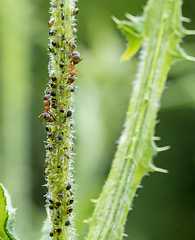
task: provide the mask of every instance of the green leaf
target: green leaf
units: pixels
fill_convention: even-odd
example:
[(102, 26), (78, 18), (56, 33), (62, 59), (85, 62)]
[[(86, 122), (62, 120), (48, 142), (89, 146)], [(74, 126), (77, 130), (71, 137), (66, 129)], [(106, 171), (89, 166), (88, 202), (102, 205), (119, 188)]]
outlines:
[(14, 226), (15, 217), (16, 209), (13, 208), (11, 204), (11, 200), (9, 195), (7, 191), (3, 186), (4, 185), (0, 184), (0, 240), (18, 240), (15, 233)]
[(48, 215), (44, 222), (42, 229), (42, 233), (41, 240), (48, 240), (48, 238), (50, 231), (52, 227), (51, 221), (49, 215), (48, 211), (47, 214)]
[(114, 17), (112, 17), (120, 29), (124, 34), (127, 37), (128, 43), (127, 47), (125, 52), (121, 58), (121, 61), (125, 61), (130, 59), (133, 55), (134, 56), (141, 46), (144, 39), (142, 33), (143, 22), (143, 18), (141, 17), (132, 17), (129, 13), (128, 16), (131, 16), (131, 20), (133, 21), (121, 21)]

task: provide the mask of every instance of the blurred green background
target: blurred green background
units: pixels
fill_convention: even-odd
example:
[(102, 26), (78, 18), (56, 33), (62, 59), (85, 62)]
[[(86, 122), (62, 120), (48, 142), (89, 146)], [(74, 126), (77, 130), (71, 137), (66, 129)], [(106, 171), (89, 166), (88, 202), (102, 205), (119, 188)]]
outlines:
[[(17, 217), (16, 230), (21, 240), (30, 240), (39, 239), (41, 227), (46, 215), (44, 208), (45, 200), (43, 196), (46, 192), (43, 174), (44, 169), (43, 165), (45, 153), (44, 142), (46, 135), (44, 129), (37, 117), (44, 109), (42, 97), (47, 81), (47, 71), (48, 57), (47, 53), (48, 33), (47, 23), (49, 19), (49, 0), (1, 0), (0, 17), (0, 99), (1, 103), (0, 120), (0, 180), (8, 190), (12, 197), (13, 206), (17, 208)], [(124, 13), (128, 12), (134, 15), (141, 14), (146, 0), (131, 1), (123, 0), (119, 1), (113, 0), (80, 0), (77, 4), (80, 10), (78, 17), (78, 34), (77, 49), (85, 59), (78, 65), (78, 77), (76, 81), (78, 88), (76, 92), (75, 103), (76, 110), (74, 114), (75, 121), (76, 139), (75, 179), (78, 185), (75, 208), (78, 239), (83, 239), (87, 235), (88, 225), (82, 221), (91, 217), (93, 205), (89, 200), (97, 198), (106, 179), (116, 148), (116, 143), (122, 130), (133, 82), (137, 71), (138, 55), (128, 62), (121, 63), (120, 58), (124, 51), (126, 41), (111, 19), (111, 15), (124, 20)], [(125, 229), (129, 236), (124, 239), (149, 240), (190, 240), (195, 239), (195, 166), (194, 162), (195, 130), (195, 63), (183, 61), (173, 66), (168, 77), (167, 87), (163, 95), (161, 106), (158, 116), (159, 122), (156, 127), (156, 135), (162, 138), (157, 143), (159, 147), (167, 145), (171, 146), (170, 150), (159, 154), (154, 159), (155, 165), (169, 170), (168, 174), (153, 173), (142, 180), (143, 189), (139, 189), (133, 204), (133, 210), (129, 214)], [(191, 23), (184, 23), (185, 28), (195, 29), (195, 0), (184, 0), (183, 9), (183, 15), (191, 19)], [(182, 44), (188, 54), (195, 56), (195, 36), (187, 36)]]

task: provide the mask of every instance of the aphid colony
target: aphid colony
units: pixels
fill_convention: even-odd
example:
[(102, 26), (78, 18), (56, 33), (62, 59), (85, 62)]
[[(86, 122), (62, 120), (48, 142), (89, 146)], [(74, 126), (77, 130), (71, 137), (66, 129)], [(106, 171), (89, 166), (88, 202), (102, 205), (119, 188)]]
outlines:
[[(49, 208), (52, 213), (52, 214), (54, 217), (54, 227), (50, 233), (50, 237), (53, 237), (56, 232), (59, 236), (60, 235), (63, 229), (61, 226), (59, 226), (62, 221), (63, 216), (62, 215), (62, 210), (59, 211), (59, 210), (62, 205), (62, 204), (61, 200), (64, 198), (64, 194), (60, 192), (58, 192), (58, 199), (55, 203), (53, 200), (49, 199)], [(69, 183), (65, 189), (69, 191), (69, 194), (66, 194), (66, 204), (67, 206), (66, 211), (66, 215), (70, 215), (73, 210), (72, 205), (74, 201), (71, 190), (72, 185)], [(66, 227), (71, 225), (70, 220), (66, 220), (64, 226)]]
[[(46, 95), (44, 97), (43, 96), (45, 109), (39, 117), (38, 117), (42, 124), (45, 126), (41, 119), (40, 119), (42, 115), (44, 117), (45, 121), (49, 122), (53, 122), (56, 119), (53, 113), (51, 113), (50, 109), (59, 107), (56, 103), (57, 99), (53, 96), (56, 96), (56, 92), (52, 89), (55, 89), (57, 84), (59, 83), (58, 80), (54, 73), (49, 78), (49, 83), (51, 88), (47, 91)], [(59, 85), (61, 89), (64, 89), (70, 85), (75, 81), (77, 74), (75, 68), (76, 65), (83, 60), (83, 58), (78, 51), (74, 50), (73, 51), (68, 53), (68, 56), (70, 59), (71, 66), (68, 66), (65, 63), (64, 65), (64, 61), (61, 57), (61, 62), (60, 60), (59, 65), (62, 70), (62, 74), (65, 72), (64, 69), (66, 66), (69, 67), (70, 69), (68, 73), (62, 76), (62, 78), (67, 79), (66, 86)], [(53, 41), (51, 42), (54, 47), (59, 48), (60, 46), (58, 42), (57, 41)], [(75, 44), (70, 42), (68, 47), (70, 48), (75, 49), (76, 45)], [(49, 48), (49, 49), (54, 55), (58, 55), (57, 54), (54, 49), (55, 48)], [(52, 22), (51, 20), (49, 21), (48, 26), (53, 26), (54, 22), (52, 18)], [(53, 35), (54, 30), (51, 30), (49, 33), (50, 37), (52, 31), (52, 37), (54, 34)], [(71, 88), (70, 91), (73, 92), (75, 88)], [(66, 49), (62, 48), (61, 48), (62, 53)], [(64, 112), (64, 110), (60, 108), (60, 112)], [(78, 13), (78, 9), (75, 9), (76, 13)], [(67, 40), (66, 40), (65, 44), (68, 44)], [(49, 100), (51, 97), (51, 103), (50, 100)], [(64, 39), (64, 34), (63, 37)], [(63, 45), (63, 40), (62, 43)], [(52, 101), (52, 106), (51, 104)]]
[[(73, 122), (72, 117), (73, 110), (72, 107), (72, 93), (76, 90), (72, 83), (74, 82), (77, 76), (75, 66), (83, 59), (79, 52), (77, 51), (73, 36), (76, 32), (76, 28), (74, 26), (74, 17), (79, 11), (78, 7), (74, 9), (69, 13), (70, 9), (66, 7), (64, 1), (55, 0), (51, 0), (51, 17), (48, 23), (48, 27), (50, 28), (49, 35), (50, 42), (49, 44), (50, 58), (48, 82), (44, 97), (43, 97), (45, 109), (38, 117), (41, 122), (44, 126), (47, 132), (46, 158), (45, 163), (46, 169), (44, 174), (47, 182), (48, 193), (47, 194), (47, 207), (50, 214), (52, 224), (52, 228), (50, 232), (50, 237), (60, 240), (60, 235), (64, 236), (66, 232), (67, 227), (71, 225), (71, 219), (73, 208), (73, 186), (74, 180), (72, 179), (71, 168), (71, 164), (74, 148), (72, 138), (73, 138), (72, 131)], [(45, 124), (41, 119), (42, 116), (46, 122)], [(71, 29), (69, 26), (71, 23)]]
[[(60, 235), (63, 230), (63, 226), (67, 227), (71, 225), (71, 222), (69, 218), (73, 210), (72, 203), (73, 205), (74, 201), (72, 189), (74, 182), (74, 180), (68, 181), (70, 182), (63, 183), (62, 179), (63, 179), (62, 175), (67, 171), (69, 170), (68, 167), (65, 170), (59, 162), (51, 166), (50, 163), (51, 160), (49, 156), (47, 156), (45, 162), (45, 166), (47, 167), (44, 174), (46, 178), (50, 185), (55, 185), (56, 180), (57, 181), (62, 181), (62, 184), (58, 183), (58, 188), (55, 189), (55, 194), (51, 195), (49, 195), (48, 202), (48, 207), (53, 225), (53, 227), (50, 233), (50, 237), (53, 237), (55, 234)], [(53, 131), (48, 127), (47, 132), (48, 130), (48, 138), (50, 138), (55, 144), (49, 145), (47, 147), (48, 151), (52, 154), (53, 150), (54, 152), (55, 147), (57, 148), (60, 146), (56, 144), (59, 143), (60, 142), (64, 139), (62, 134), (59, 134), (55, 137), (55, 132)], [(70, 156), (66, 153), (67, 147), (63, 147), (64, 153), (60, 159), (61, 159), (62, 164), (70, 159)], [(56, 175), (58, 175), (58, 179), (57, 180)], [(51, 177), (51, 173), (55, 173), (52, 175)], [(73, 148), (70, 150), (73, 151)], [(55, 141), (54, 136), (56, 139)]]

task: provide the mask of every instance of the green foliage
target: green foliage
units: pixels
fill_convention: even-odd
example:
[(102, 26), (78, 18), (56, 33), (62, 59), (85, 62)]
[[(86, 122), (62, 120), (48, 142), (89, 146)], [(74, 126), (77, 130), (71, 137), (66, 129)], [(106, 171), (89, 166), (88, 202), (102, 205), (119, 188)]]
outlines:
[(134, 17), (129, 14), (126, 16), (130, 17), (132, 21), (121, 21), (113, 17), (113, 19), (121, 30), (124, 33), (128, 40), (128, 44), (126, 50), (121, 59), (123, 61), (129, 60), (134, 54), (138, 51), (142, 44), (144, 39), (143, 29), (143, 17)]
[[(16, 231), (22, 232), (22, 235), (26, 238), (30, 235), (29, 230), (32, 226), (31, 215), (32, 211), (31, 207), (32, 207), (29, 197), (31, 187), (30, 172), (30, 147), (29, 143), (30, 129), (31, 109), (30, 111), (31, 97), (31, 89), (30, 76), (31, 62), (30, 58), (31, 54), (30, 37), (30, 19), (31, 15), (29, 9), (33, 9), (29, 0), (21, 0), (17, 1), (11, 0), (9, 1), (1, 1), (0, 16), (0, 20), (2, 23), (1, 29), (0, 52), (0, 67), (1, 71), (0, 78), (1, 87), (0, 91), (1, 105), (0, 129), (1, 135), (0, 139), (1, 155), (0, 182), (5, 186), (12, 198), (13, 206), (18, 208), (17, 214)], [(25, 227), (23, 227), (24, 221), (25, 223)], [(25, 215), (28, 211), (28, 216)]]
[(50, 233), (52, 225), (51, 220), (48, 212), (48, 215), (45, 221), (44, 222), (42, 229), (41, 236), (41, 240), (48, 240), (49, 233)]
[(3, 186), (4, 185), (0, 184), (0, 239), (3, 240), (18, 240), (15, 233), (14, 226), (15, 217), (16, 209), (13, 208), (11, 204), (11, 200), (9, 195), (7, 191)]

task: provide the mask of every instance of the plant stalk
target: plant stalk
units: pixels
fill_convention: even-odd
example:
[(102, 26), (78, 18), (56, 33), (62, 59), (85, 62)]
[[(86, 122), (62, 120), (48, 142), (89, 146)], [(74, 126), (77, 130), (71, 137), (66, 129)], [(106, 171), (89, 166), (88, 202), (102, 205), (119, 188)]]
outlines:
[[(115, 240), (122, 239), (126, 219), (136, 192), (143, 177), (149, 172), (153, 171), (166, 172), (166, 170), (160, 169), (154, 166), (152, 162), (152, 157), (159, 151), (154, 141), (154, 136), (157, 113), (159, 109), (161, 97), (164, 89), (167, 76), (170, 67), (173, 62), (180, 59), (188, 59), (187, 55), (180, 49), (179, 43), (185, 32), (181, 22), (181, 0), (150, 0), (144, 10), (142, 21), (134, 21), (134, 26), (133, 30), (141, 28), (139, 45), (143, 38), (143, 45), (141, 53), (141, 59), (138, 70), (137, 78), (135, 82), (126, 118), (124, 130), (120, 138), (119, 143), (112, 165), (108, 178), (97, 201), (93, 215), (90, 221), (90, 228), (87, 240)], [(126, 34), (130, 41), (134, 37), (138, 38), (138, 34), (132, 34), (132, 25), (124, 21), (115, 20)]]

